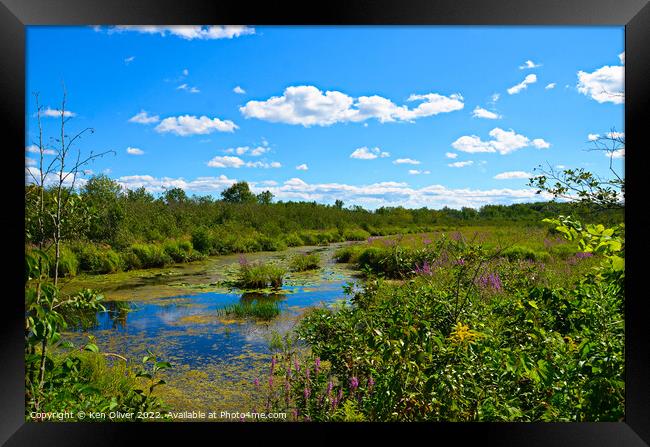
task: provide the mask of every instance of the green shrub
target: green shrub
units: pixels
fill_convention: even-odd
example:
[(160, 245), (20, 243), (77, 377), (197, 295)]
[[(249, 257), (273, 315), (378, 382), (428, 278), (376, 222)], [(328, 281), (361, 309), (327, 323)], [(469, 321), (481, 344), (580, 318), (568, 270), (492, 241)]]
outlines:
[(303, 241), (297, 233), (289, 233), (285, 238), (285, 242), (287, 246), (292, 247), (301, 246), (306, 244)]
[(502, 252), (500, 256), (506, 257), (509, 261), (520, 260), (525, 260), (536, 261), (541, 256), (538, 252), (530, 248), (517, 245), (513, 245)]
[(194, 248), (200, 252), (206, 254), (211, 254), (211, 251), (214, 245), (214, 241), (210, 232), (206, 227), (199, 227), (192, 232), (191, 239), (191, 243)]
[(321, 260), (319, 255), (316, 253), (311, 253), (309, 254), (299, 254), (294, 256), (291, 260), (289, 266), (291, 271), (298, 272), (306, 271), (310, 270), (319, 269)]
[(263, 235), (259, 237), (259, 243), (262, 251), (281, 251), (287, 248), (286, 244), (280, 239)]
[(358, 262), (358, 258), (360, 254), (363, 249), (361, 245), (348, 245), (340, 248), (335, 251), (333, 257), (336, 262), (341, 263), (354, 263)]
[(107, 246), (97, 246), (91, 243), (79, 243), (72, 244), (71, 249), (75, 254), (79, 263), (79, 270), (92, 273), (112, 273), (122, 269), (122, 259), (120, 255)]

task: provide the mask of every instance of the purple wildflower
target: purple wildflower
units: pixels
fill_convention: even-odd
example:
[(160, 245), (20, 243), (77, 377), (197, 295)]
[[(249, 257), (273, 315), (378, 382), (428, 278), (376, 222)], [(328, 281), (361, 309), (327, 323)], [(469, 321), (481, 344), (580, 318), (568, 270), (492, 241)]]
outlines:
[(253, 382), (253, 384), (257, 387), (259, 387), (260, 383), (259, 378), (255, 378)]
[(588, 258), (593, 256), (593, 253), (589, 252), (579, 252), (575, 254), (575, 257), (578, 259), (583, 259)]
[(484, 289), (489, 288), (494, 290), (498, 292), (502, 291), (502, 283), (498, 273), (490, 273), (483, 276), (478, 281), (480, 286)]
[(369, 391), (371, 391), (375, 383), (375, 382), (371, 375), (368, 380), (368, 387)]
[(427, 260), (425, 260), (421, 268), (416, 263), (415, 268), (415, 272), (418, 274), (426, 275), (430, 275), (433, 273), (430, 265), (429, 265)]
[(457, 232), (452, 233), (451, 238), (456, 241), (460, 241), (462, 238), (462, 234), (460, 232), (456, 231)]
[(240, 266), (247, 266), (249, 263), (247, 259), (244, 255), (240, 255), (239, 258), (239, 262)]
[(358, 388), (359, 382), (357, 378), (358, 377), (352, 377), (350, 380), (350, 387), (352, 391), (354, 391)]
[(305, 400), (308, 400), (311, 394), (311, 392), (310, 388), (306, 387), (305, 386), (304, 392), (304, 396)]
[(297, 409), (293, 409), (292, 411), (292, 415), (295, 421), (296, 420), (297, 420), (298, 415), (298, 411)]
[(306, 379), (309, 380), (310, 378), (310, 369), (308, 368), (306, 368), (305, 373)]
[(425, 237), (422, 241), (424, 245), (427, 245), (431, 243), (432, 242), (431, 239)]
[(333, 385), (332, 381), (329, 381), (328, 384), (326, 393), (328, 396), (330, 395), (332, 391)]
[(315, 374), (318, 374), (320, 367), (320, 362), (321, 364), (320, 358), (317, 357), (315, 360)]
[(462, 258), (461, 258), (457, 260), (456, 263), (458, 265), (464, 266), (465, 264), (465, 260)]

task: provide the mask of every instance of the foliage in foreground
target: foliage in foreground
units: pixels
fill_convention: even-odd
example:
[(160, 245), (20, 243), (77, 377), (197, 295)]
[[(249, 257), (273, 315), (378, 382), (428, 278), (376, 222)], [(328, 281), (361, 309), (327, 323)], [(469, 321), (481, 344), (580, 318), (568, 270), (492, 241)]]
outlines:
[[(556, 230), (578, 243), (582, 250), (601, 259), (598, 267), (578, 278), (571, 287), (565, 288), (505, 281), (504, 272), (494, 271), (492, 261), (480, 244), (448, 243), (445, 248), (449, 258), (444, 269), (423, 269), (405, 283), (397, 284), (370, 277), (360, 291), (350, 288), (353, 304), (339, 309), (315, 309), (304, 317), (296, 332), (311, 347), (312, 357), (298, 365), (295, 350), (285, 348), (273, 361), (270, 382), (276, 385), (267, 389), (269, 406), (293, 413), (296, 420), (352, 420), (405, 421), (428, 420), (461, 421), (617, 421), (623, 417), (624, 403), (624, 301), (624, 226), (583, 225), (572, 219), (562, 217), (551, 221)], [(522, 272), (511, 271), (511, 278), (523, 277)]]

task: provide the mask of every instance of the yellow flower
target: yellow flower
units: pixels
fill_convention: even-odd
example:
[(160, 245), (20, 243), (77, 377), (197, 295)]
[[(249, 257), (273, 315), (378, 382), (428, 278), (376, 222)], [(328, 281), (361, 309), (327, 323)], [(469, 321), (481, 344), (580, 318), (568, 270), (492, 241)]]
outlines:
[(463, 343), (466, 341), (470, 343), (474, 341), (482, 335), (475, 331), (470, 330), (468, 325), (463, 324), (460, 322), (458, 322), (451, 333), (449, 338), (453, 341), (451, 342)]

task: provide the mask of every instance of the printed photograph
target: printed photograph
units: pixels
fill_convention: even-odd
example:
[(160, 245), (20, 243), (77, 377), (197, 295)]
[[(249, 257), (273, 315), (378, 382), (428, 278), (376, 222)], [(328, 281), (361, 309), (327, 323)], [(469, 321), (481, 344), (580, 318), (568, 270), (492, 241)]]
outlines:
[(625, 184), (625, 30), (623, 26), (259, 26), (250, 25), (106, 26), (26, 26), (25, 159), (25, 420), (31, 422), (435, 422), (571, 422), (624, 420)]

